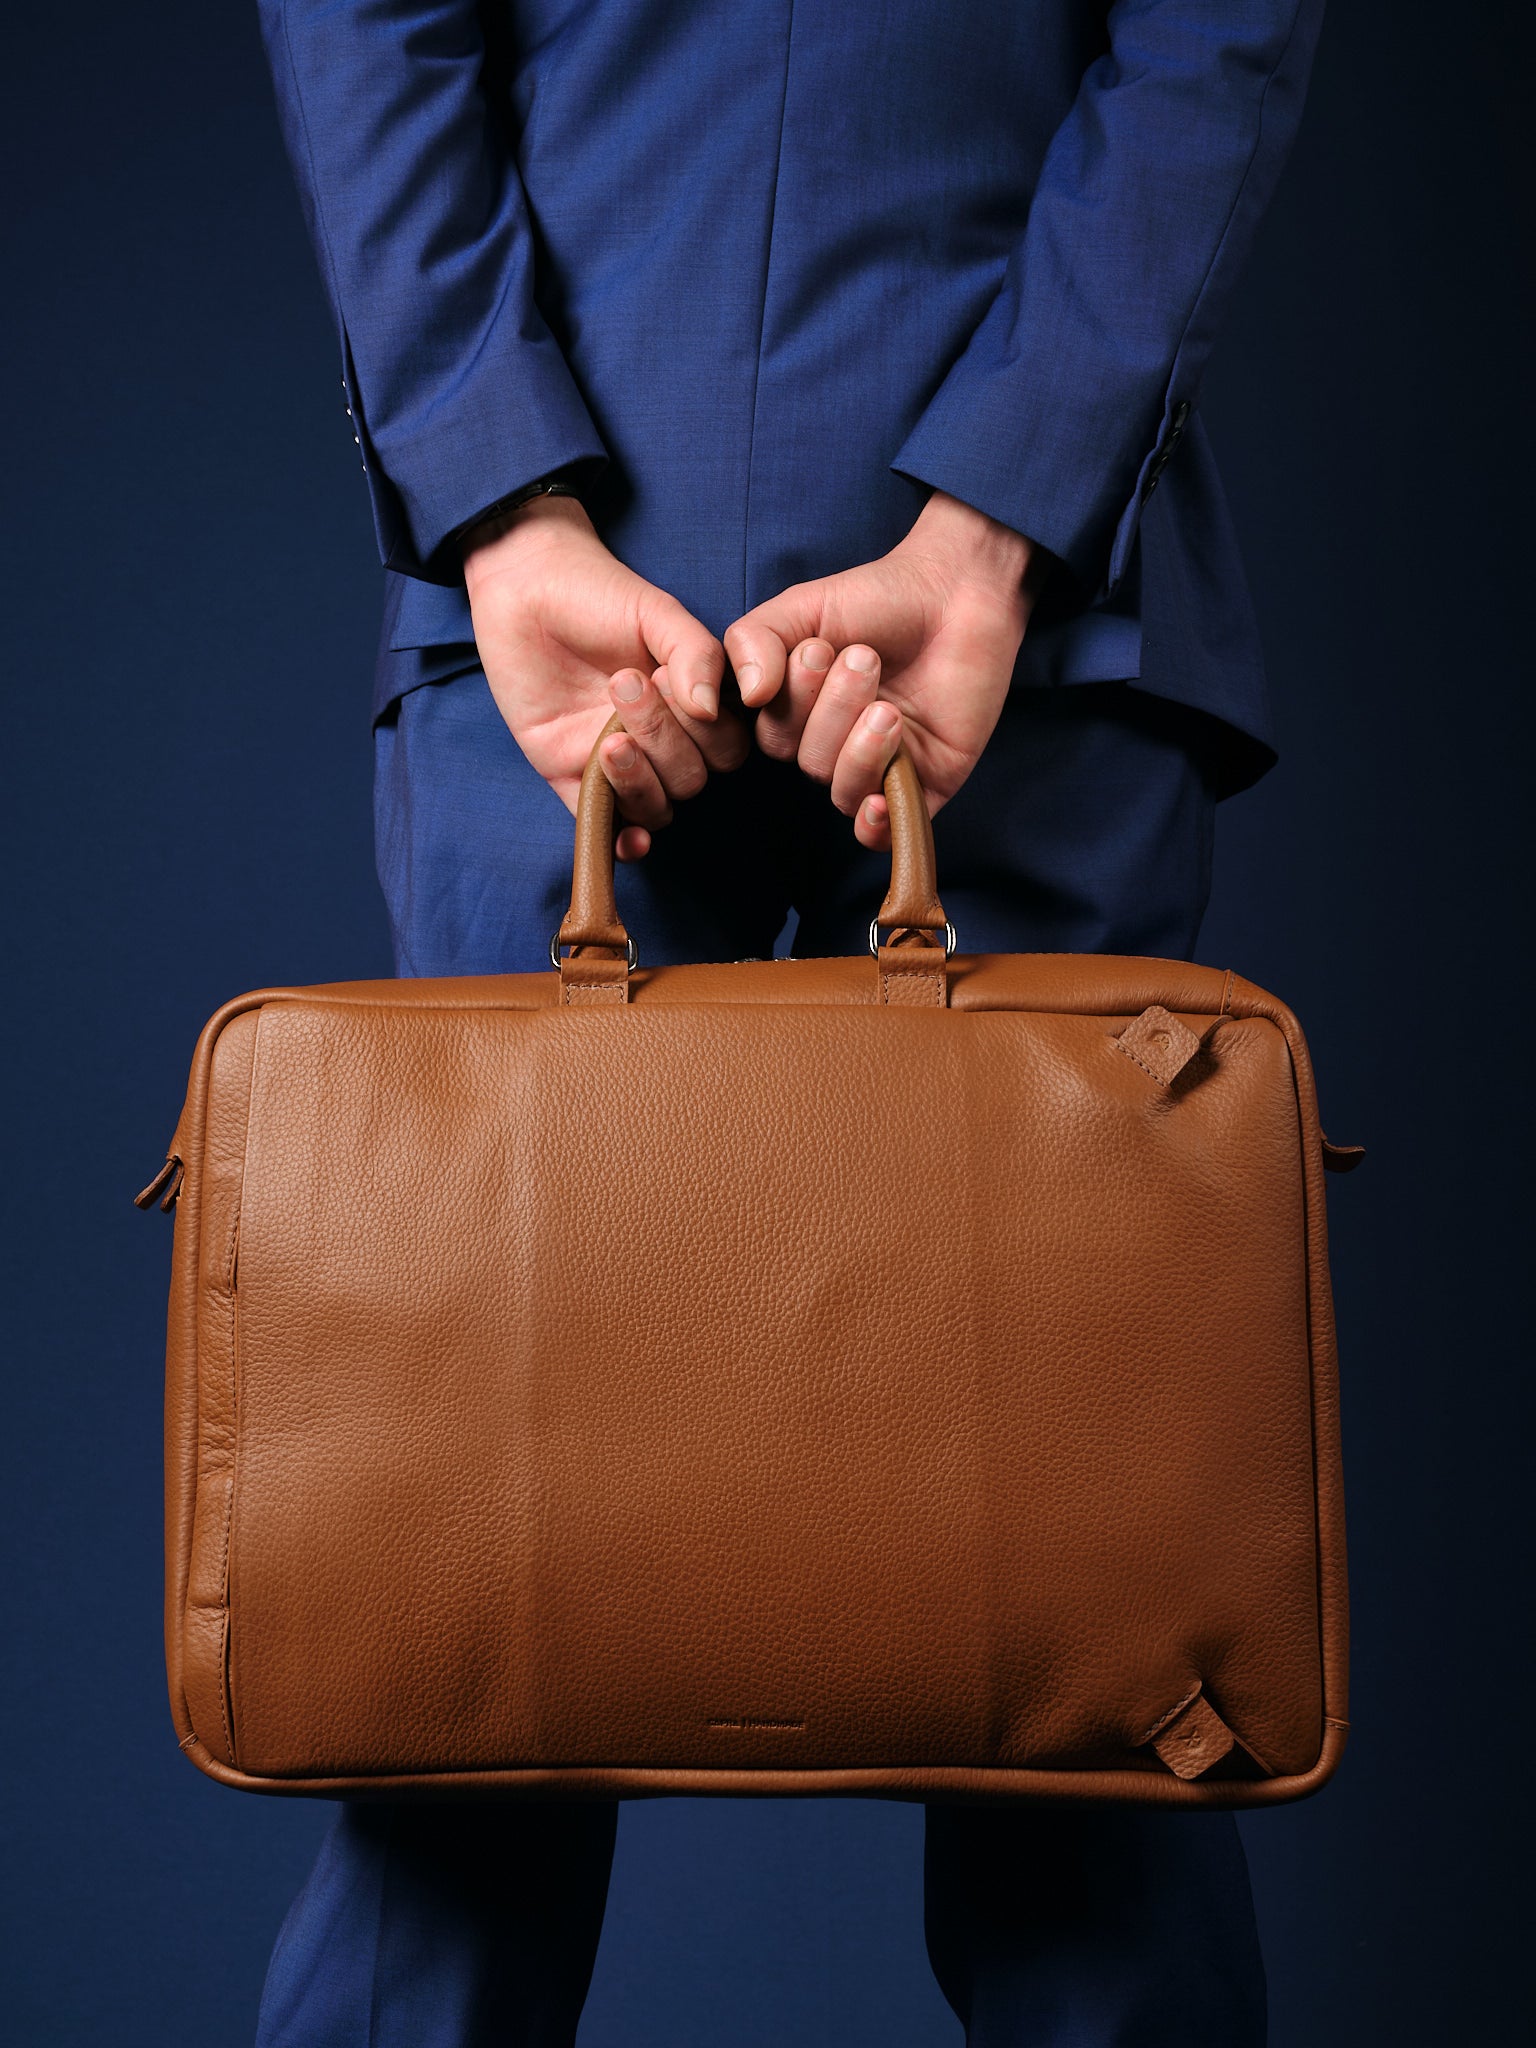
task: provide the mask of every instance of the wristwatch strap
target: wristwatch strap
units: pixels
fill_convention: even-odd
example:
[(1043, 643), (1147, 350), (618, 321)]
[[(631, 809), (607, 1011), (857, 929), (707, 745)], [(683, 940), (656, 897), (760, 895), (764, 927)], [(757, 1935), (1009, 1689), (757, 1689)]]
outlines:
[(496, 518), (508, 515), (539, 497), (570, 497), (579, 499), (581, 494), (573, 483), (560, 474), (537, 479), (489, 505), (454, 531), (452, 539), (461, 543), (471, 531)]

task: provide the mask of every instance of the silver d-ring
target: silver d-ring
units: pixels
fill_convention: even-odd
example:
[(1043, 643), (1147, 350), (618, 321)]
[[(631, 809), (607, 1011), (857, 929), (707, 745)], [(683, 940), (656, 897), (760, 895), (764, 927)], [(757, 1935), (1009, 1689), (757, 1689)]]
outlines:
[[(638, 966), (638, 955), (636, 941), (630, 936), (626, 935), (626, 955), (628, 971), (633, 972)], [(562, 942), (558, 930), (550, 939), (549, 954), (551, 966), (558, 969), (561, 964), (561, 955), (559, 949)]]
[[(953, 925), (947, 918), (943, 927), (945, 938), (944, 951), (946, 959), (952, 957), (957, 948), (957, 934)], [(869, 931), (869, 948), (872, 955), (878, 955), (880, 919), (877, 917), (871, 920)]]

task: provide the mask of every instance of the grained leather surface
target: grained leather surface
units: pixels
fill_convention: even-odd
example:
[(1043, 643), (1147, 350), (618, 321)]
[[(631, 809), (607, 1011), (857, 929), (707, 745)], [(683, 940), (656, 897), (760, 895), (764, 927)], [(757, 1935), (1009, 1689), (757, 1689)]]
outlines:
[[(1343, 1746), (1346, 1627), (1335, 1383), (1318, 1120), (1304, 1040), (1284, 1006), (1240, 979), (1184, 963), (1069, 956), (953, 959), (946, 1005), (887, 1003), (873, 958), (638, 970), (621, 1005), (571, 1006), (548, 975), (267, 991), (226, 1006), (202, 1036), (182, 1123), (167, 1400), (167, 1660), (182, 1746), (214, 1777), (273, 1792), (496, 1788), (534, 1793), (837, 1792), (1243, 1804), (1296, 1796), (1324, 1781)], [(1155, 1004), (1172, 1050), (1200, 1043), (1169, 1085), (1120, 1045)]]

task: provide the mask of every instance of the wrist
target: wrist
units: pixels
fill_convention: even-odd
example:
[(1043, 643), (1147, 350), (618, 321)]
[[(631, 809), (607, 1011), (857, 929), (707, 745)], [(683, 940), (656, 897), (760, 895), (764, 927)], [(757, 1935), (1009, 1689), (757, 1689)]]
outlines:
[(557, 539), (574, 534), (595, 539), (595, 530), (581, 500), (573, 494), (544, 492), (517, 504), (491, 513), (464, 531), (460, 541), (466, 584), (472, 592), (477, 583)]
[(907, 539), (916, 549), (942, 557), (968, 581), (981, 581), (1015, 595), (1032, 591), (1052, 558), (1029, 538), (970, 505), (943, 492), (934, 491), (915, 522)]

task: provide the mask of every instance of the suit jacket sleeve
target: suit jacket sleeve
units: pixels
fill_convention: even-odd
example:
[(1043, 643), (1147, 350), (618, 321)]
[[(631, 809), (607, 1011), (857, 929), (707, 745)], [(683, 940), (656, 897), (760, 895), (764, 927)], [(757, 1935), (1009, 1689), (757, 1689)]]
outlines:
[(459, 564), (444, 544), (454, 530), (500, 498), (554, 469), (605, 459), (603, 445), (562, 354), (535, 306), (533, 227), (511, 146), (485, 93), (486, 47), (475, 0), (258, 0), (282, 124), (337, 326), (347, 400), (368, 479), (382, 558), (388, 567), (443, 583), (457, 579)]
[(977, 507), (1063, 557), (1087, 589), (1101, 595), (1116, 584), (1129, 559), (1142, 504), (1183, 430), (1223, 307), (1296, 133), (1324, 0), (1116, 0), (1108, 15), (1109, 48), (1086, 72), (1073, 108), (1048, 148), (1024, 230), (991, 305), (897, 454), (893, 467)]

